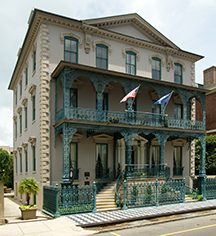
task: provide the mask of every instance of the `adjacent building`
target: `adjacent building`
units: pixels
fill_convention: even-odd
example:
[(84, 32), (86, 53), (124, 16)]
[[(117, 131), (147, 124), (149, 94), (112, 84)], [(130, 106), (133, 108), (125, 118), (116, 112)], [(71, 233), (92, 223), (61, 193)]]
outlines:
[[(14, 183), (15, 197), (20, 200), (25, 201), (17, 192), (17, 187), (20, 180), (25, 177), (33, 176), (39, 181), (41, 186), (58, 183), (62, 185), (69, 185), (73, 178), (73, 184), (80, 185), (88, 185), (100, 179), (110, 171), (119, 172), (125, 170), (128, 176), (134, 173), (139, 173), (155, 175), (160, 172), (164, 176), (164, 170), (172, 177), (177, 179), (185, 177), (187, 184), (191, 186), (194, 173), (194, 149), (193, 142), (194, 138), (200, 138), (203, 150), (201, 159), (200, 176), (201, 180), (205, 174), (205, 96), (206, 90), (197, 87), (195, 83), (195, 63), (204, 57), (182, 50), (137, 14), (131, 14), (85, 20), (78, 20), (35, 9), (30, 14), (27, 32), (22, 46), (19, 51), (16, 65), (8, 89), (13, 90), (14, 150)], [(124, 103), (118, 103), (125, 95), (140, 84), (140, 88), (134, 101), (130, 98)], [(167, 106), (163, 105), (154, 106), (154, 102), (172, 91), (173, 94)], [(201, 121), (195, 121), (195, 98), (199, 101), (202, 108)], [(43, 192), (31, 199), (41, 208)]]

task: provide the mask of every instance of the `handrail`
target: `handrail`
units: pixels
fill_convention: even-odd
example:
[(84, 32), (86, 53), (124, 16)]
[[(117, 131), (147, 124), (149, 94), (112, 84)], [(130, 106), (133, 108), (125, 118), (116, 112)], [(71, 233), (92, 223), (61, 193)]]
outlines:
[(164, 116), (164, 114), (153, 113), (149, 112), (135, 111), (128, 112), (116, 111), (100, 111), (100, 113), (97, 109), (83, 108), (78, 107), (74, 108), (71, 107), (62, 109), (55, 113), (55, 121), (56, 123), (63, 119), (71, 119), (91, 121), (108, 122), (114, 123), (129, 124), (137, 125), (152, 126), (160, 127), (179, 128), (184, 129), (201, 130), (205, 130), (205, 122), (192, 120), (178, 119), (171, 117)]
[(118, 207), (119, 206), (121, 205), (121, 197), (122, 196), (118, 195), (118, 191), (123, 182), (125, 178), (125, 170), (123, 170), (118, 177), (116, 182), (115, 189), (115, 201)]
[(190, 190), (191, 192), (192, 190), (192, 194), (195, 193), (196, 195), (195, 194), (195, 199), (199, 198), (198, 197), (198, 190), (195, 189), (187, 185), (185, 185), (185, 188), (186, 192), (185, 190), (186, 194), (191, 194)]
[(115, 172), (117, 171), (114, 170), (108, 173), (104, 176), (96, 183), (97, 189), (97, 194), (102, 188), (103, 190), (103, 187), (113, 180), (115, 176)]

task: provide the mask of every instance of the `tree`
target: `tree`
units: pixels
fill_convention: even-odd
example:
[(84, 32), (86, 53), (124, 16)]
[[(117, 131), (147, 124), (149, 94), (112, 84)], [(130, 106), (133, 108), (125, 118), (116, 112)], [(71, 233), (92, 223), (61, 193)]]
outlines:
[[(1, 147), (0, 149), (0, 182), (2, 181), (4, 182), (8, 180), (10, 171), (11, 159), (11, 158), (8, 153), (8, 152), (4, 150)], [(12, 161), (13, 163), (13, 158)]]
[(27, 205), (30, 205), (30, 198), (31, 194), (32, 194), (36, 195), (40, 189), (39, 185), (39, 181), (38, 183), (35, 178), (29, 177), (30, 178), (25, 178), (20, 181), (18, 189), (18, 191), (22, 196), (25, 193), (27, 193)]
[[(216, 172), (216, 135), (208, 135), (210, 136), (206, 136), (206, 165), (205, 163), (206, 173), (208, 175), (214, 175)], [(195, 152), (195, 166), (196, 174), (200, 173), (199, 172), (200, 165), (200, 161), (201, 145), (199, 140), (196, 140), (195, 143), (196, 147)]]

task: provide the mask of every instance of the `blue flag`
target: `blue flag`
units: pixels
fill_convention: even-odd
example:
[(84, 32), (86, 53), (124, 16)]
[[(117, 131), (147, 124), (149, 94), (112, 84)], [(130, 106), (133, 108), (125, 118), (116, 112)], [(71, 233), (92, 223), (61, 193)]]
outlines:
[(160, 105), (164, 104), (168, 102), (172, 94), (172, 92), (164, 96), (154, 103), (154, 105)]

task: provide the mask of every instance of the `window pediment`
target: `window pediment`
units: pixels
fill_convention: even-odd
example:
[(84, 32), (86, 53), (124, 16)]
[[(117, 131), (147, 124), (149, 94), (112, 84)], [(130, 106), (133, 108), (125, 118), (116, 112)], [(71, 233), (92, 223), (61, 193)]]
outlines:
[(30, 95), (31, 93), (31, 96), (34, 96), (36, 91), (36, 85), (32, 84), (31, 83), (29, 90), (28, 91)]
[(103, 40), (95, 40), (94, 42), (93, 40), (93, 44), (92, 42), (93, 46), (92, 44), (94, 53), (96, 50), (96, 46), (97, 44), (101, 44), (107, 46), (108, 48), (108, 54), (111, 55), (112, 49), (111, 45), (105, 41)]
[(18, 107), (17, 112), (17, 113), (21, 115), (22, 111), (22, 107)]
[(94, 144), (95, 143), (103, 141), (110, 143), (111, 143), (111, 141), (113, 138), (114, 137), (106, 134), (97, 134), (93, 136), (92, 136)]
[(176, 64), (180, 64), (182, 67), (183, 71), (185, 71), (186, 67), (185, 63), (181, 62), (183, 61), (178, 60), (174, 60), (173, 63)]
[(28, 100), (26, 97), (24, 98), (23, 98), (22, 102), (21, 102), (24, 107), (26, 107)]
[(73, 137), (72, 138), (72, 142), (81, 142), (82, 137), (83, 139), (83, 134), (78, 133), (74, 133)]
[(165, 60), (161, 55), (157, 54), (152, 54), (150, 55), (149, 56), (149, 63), (152, 64), (152, 60), (154, 60), (151, 58), (157, 58), (161, 60), (161, 66), (164, 67), (165, 61)]
[(182, 138), (180, 138), (172, 140), (172, 145), (175, 146), (182, 146), (183, 147), (186, 142), (186, 140)]
[(136, 58), (138, 62), (140, 59), (140, 54), (136, 49), (132, 48), (123, 48), (122, 53), (124, 59), (126, 56), (126, 52), (129, 51), (130, 51), (136, 54)]
[(27, 150), (28, 146), (28, 143), (26, 142), (24, 142), (20, 145), (25, 149), (23, 150)]
[(29, 136), (28, 142), (31, 143), (31, 146), (35, 146), (36, 144), (36, 137), (31, 136), (30, 138)]
[(78, 45), (80, 49), (82, 46), (82, 38), (76, 34), (75, 34), (71, 32), (63, 32), (65, 33), (61, 33), (60, 38), (61, 43), (63, 46), (64, 40), (65, 37), (69, 37), (74, 38), (78, 40)]

